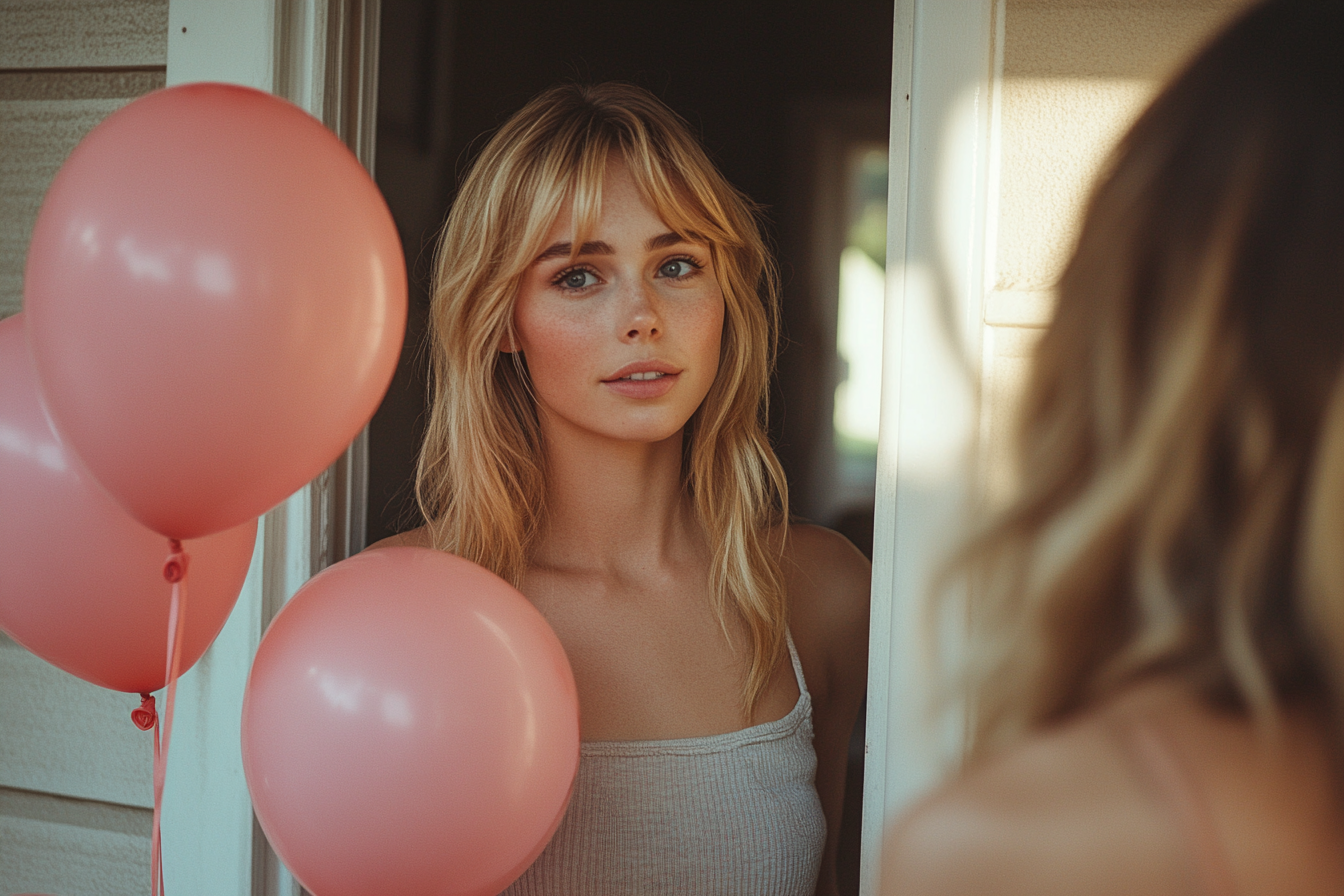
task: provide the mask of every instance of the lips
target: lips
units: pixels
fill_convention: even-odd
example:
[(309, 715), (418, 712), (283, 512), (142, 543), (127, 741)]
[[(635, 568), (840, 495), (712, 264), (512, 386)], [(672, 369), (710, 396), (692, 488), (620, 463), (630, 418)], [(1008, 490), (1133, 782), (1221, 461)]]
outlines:
[(636, 382), (656, 380), (660, 376), (674, 376), (681, 373), (681, 369), (664, 361), (655, 359), (651, 360), (632, 362), (622, 367), (602, 381), (608, 383), (620, 380), (626, 380)]
[(661, 361), (653, 360), (630, 363), (619, 369), (610, 377), (602, 381), (603, 385), (615, 392), (628, 398), (645, 399), (660, 397), (672, 389), (679, 377), (681, 369)]

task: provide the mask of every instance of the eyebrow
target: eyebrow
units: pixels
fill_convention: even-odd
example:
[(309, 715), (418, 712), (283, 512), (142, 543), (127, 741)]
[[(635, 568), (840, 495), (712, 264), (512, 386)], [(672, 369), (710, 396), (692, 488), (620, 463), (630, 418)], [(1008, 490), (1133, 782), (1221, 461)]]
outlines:
[(650, 251), (665, 248), (687, 242), (687, 240), (683, 235), (673, 232), (668, 232), (651, 238), (646, 245), (646, 250)]
[[(583, 243), (577, 253), (572, 252), (573, 247), (571, 242), (557, 242), (546, 249), (533, 260), (535, 264), (552, 258), (591, 255), (608, 255), (615, 254), (613, 247), (604, 241), (590, 241)], [(674, 232), (667, 232), (650, 238), (646, 244), (646, 251), (654, 251), (687, 242), (686, 237)]]

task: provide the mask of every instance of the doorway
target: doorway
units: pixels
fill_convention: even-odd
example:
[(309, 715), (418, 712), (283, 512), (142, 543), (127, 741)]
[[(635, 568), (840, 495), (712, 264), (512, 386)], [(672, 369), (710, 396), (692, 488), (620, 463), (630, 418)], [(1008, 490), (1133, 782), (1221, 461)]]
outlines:
[[(843, 355), (838, 341), (842, 256), (862, 279), (862, 260), (847, 247), (885, 245), (882, 235), (863, 234), (859, 218), (886, 220), (863, 202), (868, 193), (885, 192), (885, 167), (878, 173), (871, 162), (885, 156), (891, 75), (893, 13), (890, 0), (858, 0), (841, 5), (812, 0), (779, 4), (699, 1), (676, 5), (588, 0), (558, 4), (534, 0), (383, 0), (375, 174), (398, 224), (410, 272), (411, 310), (403, 359), (385, 401), (369, 427), (368, 542), (420, 524), (413, 494), (414, 459), (425, 421), (427, 289), (434, 238), (459, 183), (486, 134), (539, 91), (557, 82), (623, 80), (649, 88), (688, 121), (728, 179), (765, 207), (770, 241), (777, 252), (783, 290), (781, 353), (771, 401), (770, 433), (789, 480), (796, 515), (841, 530), (872, 557), (872, 475), (875, 451), (864, 426), (857, 386), (864, 362)], [(841, 892), (857, 894), (859, 805), (863, 753), (861, 733), (852, 751), (840, 872)], [(868, 265), (882, 264), (869, 250)]]

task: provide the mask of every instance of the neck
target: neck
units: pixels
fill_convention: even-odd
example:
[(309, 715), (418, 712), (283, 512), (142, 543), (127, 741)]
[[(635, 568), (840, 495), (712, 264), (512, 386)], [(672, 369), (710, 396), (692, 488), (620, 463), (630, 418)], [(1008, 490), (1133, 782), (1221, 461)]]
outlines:
[(613, 572), (643, 569), (674, 562), (697, 543), (699, 530), (690, 501), (681, 484), (682, 433), (654, 443), (618, 441), (559, 425), (544, 426), (547, 449), (547, 523), (533, 558), (534, 565), (559, 569)]

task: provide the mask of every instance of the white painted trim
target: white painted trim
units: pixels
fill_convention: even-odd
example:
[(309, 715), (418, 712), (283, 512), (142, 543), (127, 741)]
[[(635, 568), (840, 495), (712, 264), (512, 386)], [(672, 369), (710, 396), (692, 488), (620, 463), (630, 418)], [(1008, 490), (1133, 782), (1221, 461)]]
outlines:
[[(163, 812), (165, 880), (169, 890), (206, 896), (297, 896), (301, 889), (275, 856), (256, 825), (242, 769), (240, 730), (243, 693), (252, 660), (268, 621), (313, 572), (315, 559), (328, 539), (329, 507), (324, 488), (330, 477), (323, 474), (321, 494), (310, 483), (262, 518), (251, 569), (237, 604), (218, 639), (179, 685)], [(328, 33), (325, 0), (170, 0), (167, 85), (218, 80), (282, 94), (320, 118), (323, 112)]]
[(873, 896), (881, 891), (882, 832), (894, 816), (944, 775), (960, 752), (960, 732), (936, 723), (929, 704), (934, 682), (929, 668), (923, 615), (929, 576), (951, 545), (967, 490), (976, 437), (987, 227), (986, 213), (991, 149), (991, 87), (994, 69), (995, 0), (895, 0), (889, 178), (887, 293), (885, 310), (883, 390), (877, 478), (864, 805), (860, 893)]
[(988, 148), (986, 171), (984, 266), (983, 288), (990, 294), (996, 287), (996, 267), (1002, 169), (1002, 118), (1004, 57), (1006, 44), (1006, 0), (995, 0), (993, 14), (993, 42), (988, 132), (986, 136)]
[[(171, 890), (206, 896), (298, 896), (302, 889), (275, 856), (255, 822), (242, 770), (240, 735), (242, 700), (248, 673), (263, 632), (276, 612), (316, 570), (363, 548), (367, 473), (367, 436), (363, 432), (335, 464), (263, 518), (251, 569), (236, 607), (219, 638), (179, 686), (163, 814), (165, 878)], [(281, 95), (325, 121), (371, 169), (376, 98), (379, 0), (169, 0), (167, 85), (209, 80), (238, 83)]]
[(904, 273), (906, 256), (906, 234), (913, 49), (916, 0), (896, 0), (894, 7), (892, 74), (888, 175), (887, 280), (884, 307), (884, 355), (875, 500), (868, 685), (865, 731), (864, 791), (861, 833), (860, 896), (876, 896), (879, 890), (882, 835), (887, 809), (886, 785), (891, 658), (893, 647), (891, 623), (894, 583), (895, 505), (898, 444), (895, 434), (899, 426), (901, 369), (899, 350), (904, 319)]
[[(305, 489), (262, 520), (252, 566), (236, 606), (222, 632), (198, 664), (179, 683), (163, 810), (165, 882), (169, 890), (211, 896), (253, 895), (259, 847), (250, 801), (242, 771), (240, 726), (243, 691), (252, 660), (275, 601), (274, 574), (267, 576), (268, 569), (289, 560), (307, 559), (306, 543), (292, 553), (284, 542), (292, 509), (300, 513), (309, 505)], [(167, 85), (204, 81), (220, 81), (273, 90), (276, 28), (274, 0), (169, 0)], [(278, 896), (295, 892), (291, 884), (266, 891)]]
[(270, 91), (273, 85), (274, 63), (275, 0), (170, 0), (167, 69), (166, 82), (168, 86), (197, 81), (218, 81), (240, 84)]

